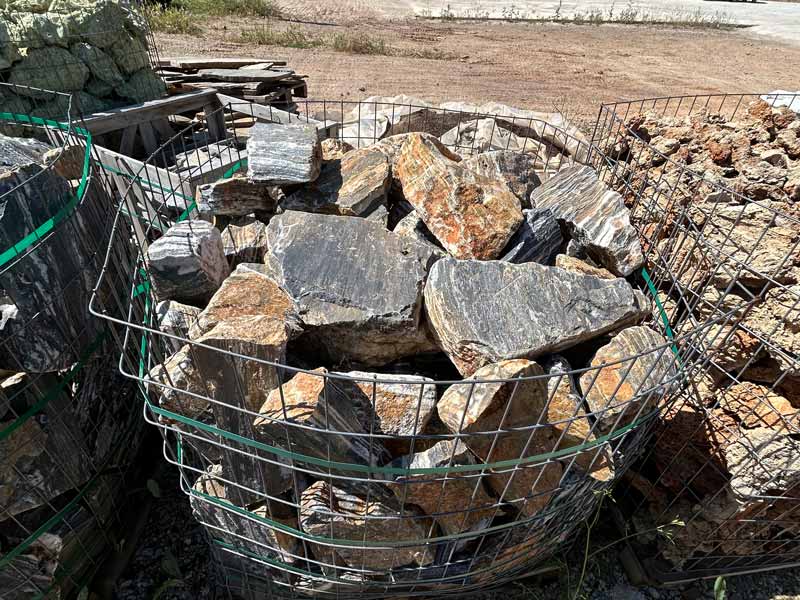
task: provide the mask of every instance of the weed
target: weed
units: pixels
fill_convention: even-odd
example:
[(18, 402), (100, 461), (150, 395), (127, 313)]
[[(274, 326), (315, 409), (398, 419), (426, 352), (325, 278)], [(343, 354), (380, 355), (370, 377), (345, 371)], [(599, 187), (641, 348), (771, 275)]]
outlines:
[(175, 0), (173, 4), (193, 13), (217, 16), (229, 15), (234, 16), (277, 18), (283, 18), (283, 11), (275, 0)]
[(188, 12), (182, 9), (170, 7), (166, 8), (156, 4), (157, 5), (143, 5), (143, 13), (153, 31), (174, 34), (195, 34), (201, 30), (196, 23), (194, 17)]
[(242, 31), (239, 35), (239, 41), (259, 45), (269, 45), (294, 48), (313, 48), (323, 45), (323, 40), (313, 37), (301, 28), (293, 25), (285, 29), (275, 29), (270, 24), (259, 28), (247, 29)]
[(388, 55), (392, 54), (391, 49), (382, 38), (375, 37), (365, 33), (347, 34), (349, 33), (336, 33), (330, 39), (328, 44), (334, 51), (357, 54), (376, 55)]

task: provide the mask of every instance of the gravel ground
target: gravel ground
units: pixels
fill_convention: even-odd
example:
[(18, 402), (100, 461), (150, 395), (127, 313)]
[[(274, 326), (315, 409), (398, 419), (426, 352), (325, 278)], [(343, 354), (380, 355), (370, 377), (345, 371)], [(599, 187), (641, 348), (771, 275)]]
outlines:
[[(116, 588), (115, 600), (216, 600), (209, 554), (202, 528), (193, 520), (187, 497), (178, 487), (178, 472), (166, 463), (157, 476), (161, 497), (154, 500), (147, 523), (136, 551)], [(570, 550), (556, 558), (570, 568), (556, 571), (549, 575), (532, 578), (508, 585), (500, 590), (474, 595), (479, 600), (714, 600), (713, 581), (705, 581), (674, 588), (635, 587), (630, 584), (618, 558), (618, 545), (592, 557), (588, 562), (582, 585), (578, 587), (584, 556), (585, 539), (581, 536)], [(728, 600), (800, 600), (800, 570), (786, 569), (760, 574), (727, 578)], [(601, 521), (593, 530), (591, 548), (600, 548), (616, 540), (616, 531)]]

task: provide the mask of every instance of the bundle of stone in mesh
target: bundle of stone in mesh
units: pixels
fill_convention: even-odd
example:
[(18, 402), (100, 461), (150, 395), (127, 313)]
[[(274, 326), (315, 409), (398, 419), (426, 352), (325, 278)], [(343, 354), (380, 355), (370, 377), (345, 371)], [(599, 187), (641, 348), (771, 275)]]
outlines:
[[(18, 244), (49, 219), (68, 208), (82, 171), (84, 147), (53, 148), (35, 139), (0, 136), (0, 246), (5, 250), (17, 245), (20, 255), (7, 261), (0, 276), (0, 532), (4, 555), (30, 540), (0, 572), (0, 587), (12, 598), (26, 598), (53, 585), (58, 597), (67, 597), (90, 568), (98, 563), (113, 533), (108, 529), (125, 488), (120, 478), (130, 464), (138, 446), (140, 419), (132, 398), (133, 387), (117, 373), (109, 336), (104, 335), (100, 324), (88, 314), (88, 303), (98, 274), (106, 230), (94, 220), (100, 211), (91, 197), (55, 225), (51, 234), (25, 248)], [(33, 539), (32, 533), (58, 515), (51, 527)]]
[[(398, 134), (358, 149), (335, 139), (320, 143), (314, 126), (258, 124), (249, 132), (247, 174), (198, 187), (199, 218), (176, 223), (149, 247), (146, 261), (159, 303), (157, 311), (161, 330), (176, 337), (154, 342), (158, 365), (149, 374), (151, 397), (163, 409), (296, 454), (294, 474), (274, 456), (227, 438), (225, 448), (202, 445), (203, 456), (216, 462), (196, 483), (193, 504), (198, 518), (231, 542), (290, 564), (307, 551), (319, 562), (380, 571), (405, 564), (435, 568), (446, 553), (424, 543), (430, 537), (480, 531), (501, 519), (526, 518), (570, 509), (570, 493), (608, 484), (616, 475), (610, 444), (590, 442), (656, 410), (675, 375), (674, 358), (663, 336), (643, 323), (651, 304), (628, 280), (643, 264), (642, 248), (620, 195), (605, 187), (590, 167), (566, 167), (541, 184), (535, 155), (500, 150), (461, 158), (428, 133)], [(472, 465), (551, 453), (586, 443), (589, 447), (512, 473), (488, 469), (484, 478), (450, 476), (446, 485), (412, 475), (358, 482), (308, 475), (322, 469), (297, 456), (336, 462), (420, 468)], [(298, 538), (221, 508), (207, 496), (250, 508), (260, 516), (315, 536), (360, 540), (385, 541), (420, 540), (388, 553), (299, 543)], [(573, 520), (565, 518), (499, 546), (511, 557), (536, 557), (537, 538), (550, 545)], [(541, 428), (509, 434), (493, 449), (491, 436), (467, 435), (458, 441), (410, 440), (417, 434), (451, 435), (529, 427)], [(546, 374), (551, 379), (519, 383), (471, 384), (475, 379), (502, 380)], [(308, 372), (279, 371), (262, 360), (301, 367)], [(449, 549), (468, 554), (478, 541), (475, 537)], [(597, 368), (577, 378), (568, 373), (583, 366)], [(434, 380), (464, 380), (446, 387)], [(265, 493), (287, 502), (265, 502)], [(636, 360), (603, 366), (642, 353)], [(383, 518), (365, 523), (365, 513)]]
[(8, 1), (0, 7), (0, 80), (14, 85), (0, 89), (0, 105), (5, 111), (49, 118), (63, 118), (67, 111), (67, 99), (43, 90), (74, 94), (74, 101), (81, 113), (86, 114), (161, 97), (165, 91), (165, 84), (151, 69), (148, 53), (147, 24), (132, 6), (113, 0)]
[[(651, 514), (638, 515), (644, 522), (654, 516), (659, 526), (676, 519), (686, 524), (672, 529), (669, 543), (662, 543), (665, 554), (681, 565), (692, 555), (761, 555), (770, 553), (770, 542), (797, 535), (800, 525), (800, 340), (797, 324), (800, 317), (800, 116), (787, 107), (774, 107), (759, 99), (740, 110), (734, 119), (705, 110), (683, 117), (645, 113), (632, 116), (626, 124), (629, 132), (604, 141), (604, 151), (620, 162), (615, 171), (631, 182), (625, 187), (641, 194), (642, 217), (651, 220), (646, 229), (649, 241), (673, 272), (661, 298), (671, 318), (685, 310), (692, 316), (683, 323), (719, 321), (705, 333), (704, 349), (713, 362), (711, 374), (697, 383), (697, 398), (674, 407), (660, 422), (650, 470), (633, 480), (648, 500)], [(646, 522), (640, 528), (652, 530), (654, 523)]]

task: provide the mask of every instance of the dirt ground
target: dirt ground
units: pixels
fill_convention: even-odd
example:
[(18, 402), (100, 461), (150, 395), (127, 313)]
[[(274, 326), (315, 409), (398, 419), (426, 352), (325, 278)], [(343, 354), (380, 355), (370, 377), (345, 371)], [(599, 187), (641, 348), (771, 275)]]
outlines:
[(495, 22), (465, 23), (380, 18), (363, 2), (325, 2), (320, 10), (310, 10), (307, 0), (298, 0), (297, 14), (321, 24), (273, 22), (273, 28), (299, 27), (316, 36), (328, 36), (338, 32), (365, 32), (408, 54), (423, 49), (439, 49), (447, 59), (347, 54), (319, 48), (299, 49), (238, 43), (238, 32), (245, 28), (265, 25), (256, 19), (225, 19), (206, 24), (203, 33), (195, 36), (158, 34), (157, 41), (161, 56), (213, 55), (284, 59), (297, 72), (309, 76), (309, 94), (314, 99), (355, 100), (371, 95), (392, 95), (403, 93), (431, 101), (460, 100), (476, 102), (497, 101), (524, 108), (546, 110), (557, 107), (590, 118), (596, 115), (600, 102), (657, 96), (699, 93), (736, 93), (798, 88), (797, 67), (800, 62), (800, 47), (751, 34), (745, 30), (725, 31), (614, 25), (590, 26)]

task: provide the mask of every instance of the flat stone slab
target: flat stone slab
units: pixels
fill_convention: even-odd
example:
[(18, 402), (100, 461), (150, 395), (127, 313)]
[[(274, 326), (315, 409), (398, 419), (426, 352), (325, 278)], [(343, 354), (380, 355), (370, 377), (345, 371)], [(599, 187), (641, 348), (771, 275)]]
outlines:
[(425, 307), (429, 322), (440, 346), (464, 375), (469, 375), (485, 364), (513, 358), (531, 358), (558, 351), (638, 321), (646, 315), (649, 309), (646, 298), (623, 279), (606, 280), (531, 263), (514, 264), (497, 261), (459, 261), (449, 257), (436, 262), (431, 269), (425, 289)]
[(630, 223), (630, 214), (619, 194), (611, 190), (600, 181), (593, 168), (576, 166), (562, 169), (534, 191), (531, 197), (531, 205), (536, 208), (550, 208), (559, 220), (565, 223), (571, 234), (586, 250), (592, 258), (616, 275), (625, 276), (629, 275), (642, 265), (644, 260), (637, 232)]
[(250, 130), (250, 135), (247, 141), (248, 165), (248, 179), (257, 183), (287, 184), (312, 182), (319, 176), (322, 160), (322, 151), (317, 130), (314, 125), (290, 124), (256, 123)]
[(272, 198), (269, 190), (270, 186), (264, 183), (254, 183), (243, 177), (224, 178), (212, 183), (198, 186), (196, 199), (198, 209), (201, 214), (235, 216), (244, 216), (256, 212), (274, 212), (278, 203)]
[(269, 251), (265, 260), (274, 278), (297, 303), (305, 332), (303, 336), (316, 352), (325, 352), (336, 361), (350, 360), (367, 365), (380, 365), (404, 356), (432, 350), (433, 346), (421, 328), (422, 291), (429, 266), (434, 259), (433, 253), (421, 244), (388, 231), (379, 223), (356, 217), (332, 216), (288, 211), (271, 219), (267, 230)]

